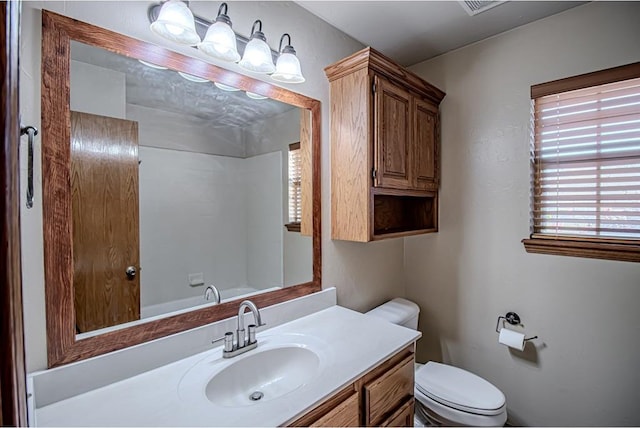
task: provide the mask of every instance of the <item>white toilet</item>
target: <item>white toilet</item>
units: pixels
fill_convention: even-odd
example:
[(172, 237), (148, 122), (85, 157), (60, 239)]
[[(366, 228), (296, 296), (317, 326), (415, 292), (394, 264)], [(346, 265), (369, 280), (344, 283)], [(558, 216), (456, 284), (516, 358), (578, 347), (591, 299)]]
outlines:
[[(497, 388), (483, 378), (464, 370), (451, 366), (434, 362), (423, 364), (416, 364), (415, 381), (415, 394), (416, 402), (415, 409), (416, 425), (431, 426), (503, 426), (507, 418), (505, 395)], [(416, 330), (418, 325), (419, 307), (414, 303), (405, 299), (396, 298), (366, 313), (370, 315)]]

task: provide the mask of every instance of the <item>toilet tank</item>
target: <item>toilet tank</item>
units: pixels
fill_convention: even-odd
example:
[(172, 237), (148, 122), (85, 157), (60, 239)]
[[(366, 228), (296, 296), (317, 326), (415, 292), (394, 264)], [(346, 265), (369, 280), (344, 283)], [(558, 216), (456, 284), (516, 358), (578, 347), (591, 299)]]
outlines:
[(416, 303), (402, 298), (395, 298), (367, 312), (366, 315), (371, 315), (402, 326), (416, 330), (418, 325), (419, 307)]

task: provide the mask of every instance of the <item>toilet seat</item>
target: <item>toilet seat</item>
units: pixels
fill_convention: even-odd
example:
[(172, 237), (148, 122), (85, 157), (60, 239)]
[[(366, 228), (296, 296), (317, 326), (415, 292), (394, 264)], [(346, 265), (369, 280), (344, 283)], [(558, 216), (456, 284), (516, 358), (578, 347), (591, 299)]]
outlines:
[(417, 391), (432, 400), (444, 406), (468, 413), (489, 416), (499, 415), (505, 412), (505, 405), (506, 401), (503, 393), (493, 385), (482, 378), (464, 370), (451, 366), (434, 362), (429, 362), (415, 372), (415, 382)]
[(480, 427), (503, 427), (507, 419), (506, 407), (500, 414), (494, 415), (480, 415), (458, 410), (435, 401), (423, 394), (416, 388), (415, 393), (416, 403), (415, 414), (419, 422), (415, 425), (422, 424), (429, 426), (433, 425), (440, 426), (457, 426)]

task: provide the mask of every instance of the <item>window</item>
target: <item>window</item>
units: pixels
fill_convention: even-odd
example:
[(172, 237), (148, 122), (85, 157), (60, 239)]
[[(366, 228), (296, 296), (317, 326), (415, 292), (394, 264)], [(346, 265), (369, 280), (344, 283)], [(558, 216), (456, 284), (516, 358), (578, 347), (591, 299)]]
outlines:
[(531, 159), (533, 170), (532, 209), (532, 233), (530, 239), (523, 240), (526, 250), (531, 252), (640, 262), (640, 63), (625, 66), (538, 85), (531, 87), (532, 109), (532, 140)]
[(288, 167), (288, 176), (289, 222), (285, 225), (288, 231), (293, 231), (300, 232), (302, 212), (302, 189), (301, 185), (302, 177), (302, 168), (300, 142), (289, 144)]

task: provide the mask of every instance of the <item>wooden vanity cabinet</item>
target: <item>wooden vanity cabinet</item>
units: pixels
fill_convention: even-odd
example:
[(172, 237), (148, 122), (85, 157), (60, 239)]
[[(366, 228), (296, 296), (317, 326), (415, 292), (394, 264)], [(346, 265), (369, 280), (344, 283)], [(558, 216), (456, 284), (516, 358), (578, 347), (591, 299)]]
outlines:
[(413, 426), (414, 400), (414, 345), (412, 344), (376, 367), (347, 387), (301, 417), (288, 426), (337, 427), (364, 426)]
[(439, 104), (446, 94), (371, 48), (367, 48), (326, 68), (325, 72), (330, 82), (331, 96), (331, 167), (332, 239), (348, 240), (361, 242), (437, 231), (437, 202), (439, 182), (439, 147), (440, 143)]

